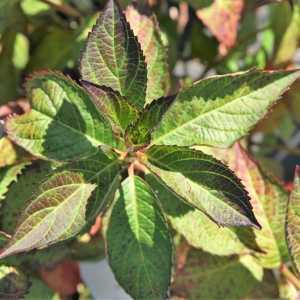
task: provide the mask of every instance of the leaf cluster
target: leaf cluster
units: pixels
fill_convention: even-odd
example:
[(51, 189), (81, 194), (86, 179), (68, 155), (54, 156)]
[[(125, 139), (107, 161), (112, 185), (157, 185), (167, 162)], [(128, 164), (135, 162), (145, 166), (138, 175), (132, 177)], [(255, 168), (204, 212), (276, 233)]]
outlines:
[[(13, 298), (27, 295), (31, 300), (43, 284), (35, 279), (35, 285), (30, 289), (25, 267), (29, 265), (31, 273), (47, 263), (55, 263), (69, 256), (79, 260), (100, 254), (99, 246), (82, 245), (85, 237), (91, 240), (90, 227), (100, 215), (104, 223), (102, 233), (110, 266), (119, 284), (135, 299), (163, 299), (171, 295), (199, 299), (242, 298), (258, 286), (266, 290), (263, 296), (279, 294), (266, 286), (275, 279), (269, 270), (279, 268), (287, 278), (296, 276), (283, 266), (291, 258), (299, 270), (297, 213), (298, 171), (295, 181), (295, 187), (288, 202), (288, 194), (279, 183), (263, 171), (238, 141), (249, 133), (284, 93), (300, 76), (300, 70), (262, 71), (255, 69), (249, 71), (213, 76), (188, 84), (170, 96), (171, 83), (165, 41), (156, 17), (142, 5), (129, 5), (124, 12), (117, 1), (109, 0), (105, 6), (88, 36), (81, 54), (78, 81), (57, 71), (35, 71), (25, 82), (26, 97), (30, 102), (30, 110), (20, 115), (10, 116), (5, 122), (5, 137), (0, 139), (0, 153), (9, 153), (0, 163), (0, 168), (1, 239), (0, 268), (4, 274), (0, 279), (0, 292)], [(229, 71), (228, 62), (237, 61), (243, 52), (234, 53), (238, 26), (244, 3), (223, 0), (210, 5), (201, 1), (189, 1), (190, 9), (219, 42), (216, 55), (208, 66), (208, 70), (217, 62), (219, 70)], [(277, 52), (277, 65), (284, 64), (289, 58), (280, 54), (288, 37), (283, 37)], [(89, 23), (72, 35), (81, 47)], [(74, 18), (80, 18), (70, 5), (59, 7)], [(224, 284), (212, 291), (215, 280), (214, 271), (220, 280), (226, 278)], [(72, 48), (67, 57), (74, 61), (80, 54)], [(221, 32), (223, 18), (229, 19), (228, 26)], [(38, 46), (44, 49), (50, 44), (48, 40)], [(59, 56), (60, 68), (66, 57)], [(233, 281), (229, 296), (225, 294)], [(295, 4), (293, 15), (299, 8)], [(200, 281), (203, 289), (197, 288)], [(54, 68), (54, 64), (44, 66)]]

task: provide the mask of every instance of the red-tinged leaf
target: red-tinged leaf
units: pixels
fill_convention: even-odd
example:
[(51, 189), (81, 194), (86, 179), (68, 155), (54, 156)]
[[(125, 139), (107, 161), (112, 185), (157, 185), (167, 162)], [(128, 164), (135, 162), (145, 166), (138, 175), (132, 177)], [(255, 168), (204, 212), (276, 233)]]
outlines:
[(161, 38), (161, 34), (156, 17), (144, 8), (140, 8), (139, 6), (128, 6), (125, 12), (126, 18), (130, 25), (141, 46), (147, 66), (147, 79), (146, 104), (165, 95), (169, 88), (170, 82), (170, 78), (168, 70), (167, 56), (167, 52)]
[(130, 123), (136, 120), (138, 116), (138, 111), (127, 99), (111, 89), (104, 86), (98, 86), (89, 82), (83, 81), (82, 80), (82, 84), (91, 96), (91, 98), (98, 110), (102, 113), (108, 118), (110, 122), (115, 135), (119, 137), (123, 137), (124, 132)]
[(294, 186), (289, 199), (287, 218), (286, 221), (287, 239), (289, 251), (294, 265), (300, 274), (300, 247), (299, 249), (300, 241), (300, 168), (299, 164), (296, 168), (295, 173)]
[(284, 223), (288, 197), (286, 192), (276, 181), (265, 174), (258, 165), (242, 147), (237, 143), (232, 149), (232, 151), (228, 151), (225, 159), (230, 167), (242, 181), (246, 188), (250, 196), (254, 213), (262, 227), (260, 231), (255, 230), (256, 242), (264, 253), (259, 253), (258, 255), (263, 265), (270, 268), (277, 267), (280, 265), (282, 259), (286, 258), (287, 254), (287, 246), (285, 240), (285, 232)]
[(76, 293), (78, 284), (81, 282), (80, 273), (78, 263), (69, 261), (67, 261), (62, 263), (51, 269), (43, 268), (39, 269), (39, 273), (44, 282), (53, 290), (59, 294), (62, 297), (70, 296)]
[(219, 49), (221, 54), (225, 55), (229, 49), (233, 47), (236, 41), (239, 21), (240, 19), (244, 4), (244, 0), (216, 0), (209, 6), (198, 10), (197, 15), (208, 28), (211, 32), (218, 40), (220, 43), (220, 47)]
[(145, 103), (146, 90), (147, 84), (147, 69), (142, 50), (138, 41), (130, 27), (117, 1), (113, 0), (109, 0), (88, 38), (86, 47), (83, 53), (80, 64), (80, 69), (83, 80), (85, 80), (101, 86), (103, 85), (113, 89), (129, 99), (129, 100), (139, 108), (143, 107)]
[(26, 208), (20, 218), (20, 224), (17, 228), (13, 236), (7, 245), (0, 254), (0, 259), (15, 254), (35, 249), (39, 249), (47, 247), (62, 240), (66, 240), (74, 236), (80, 232), (86, 224), (86, 213), (87, 201), (96, 185), (89, 184), (85, 183), (83, 176), (74, 172), (63, 172), (52, 175), (52, 177), (41, 185), (35, 197)]

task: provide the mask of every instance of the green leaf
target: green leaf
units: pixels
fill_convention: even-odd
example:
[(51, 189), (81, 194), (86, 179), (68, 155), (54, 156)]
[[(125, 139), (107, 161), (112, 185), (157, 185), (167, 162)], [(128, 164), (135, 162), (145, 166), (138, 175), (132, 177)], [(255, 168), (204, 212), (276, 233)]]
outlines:
[(127, 143), (138, 145), (142, 145), (149, 144), (151, 140), (151, 135), (153, 131), (158, 125), (161, 120), (163, 115), (167, 110), (171, 104), (174, 99), (174, 95), (169, 97), (163, 97), (159, 99), (154, 101), (145, 107), (144, 111), (140, 115), (137, 121), (132, 123), (127, 129), (125, 138)]
[(47, 12), (50, 8), (49, 5), (39, 0), (22, 0), (20, 4), (25, 15), (32, 17), (41, 13)]
[[(96, 20), (95, 16), (84, 18), (83, 24), (74, 30), (70, 30), (69, 28), (63, 28), (56, 26), (46, 26), (43, 28), (46, 32), (42, 36), (32, 54), (28, 68), (29, 71), (40, 69), (58, 69), (62, 70), (67, 67), (71, 69), (75, 67), (80, 56), (81, 50), (84, 46), (89, 31), (90, 31)], [(37, 3), (28, 3), (27, 5), (33, 9), (37, 9), (39, 4), (46, 5), (38, 0)], [(47, 7), (43, 8), (47, 10)]]
[(140, 109), (144, 106), (146, 94), (147, 76), (147, 71), (143, 53), (137, 39), (134, 34), (129, 25), (117, 2), (113, 0), (109, 0), (88, 38), (87, 44), (82, 56), (80, 64), (80, 69), (83, 79), (99, 85), (109, 87), (126, 97)]
[(14, 254), (35, 249), (40, 249), (63, 240), (70, 238), (79, 233), (86, 223), (85, 217), (86, 211), (87, 201), (96, 186), (91, 184), (86, 184), (83, 178), (76, 173), (68, 172), (63, 172), (54, 175), (48, 180), (40, 186), (39, 190), (35, 197), (27, 207), (21, 217), (20, 225), (17, 228), (12, 238), (6, 247), (0, 254), (0, 259)]
[(282, 261), (287, 258), (287, 248), (285, 236), (285, 219), (286, 215), (288, 198), (287, 194), (281, 186), (271, 177), (266, 175), (257, 164), (243, 148), (237, 143), (231, 151), (226, 151), (227, 155), (223, 158), (235, 173), (242, 181), (251, 198), (251, 203), (253, 207), (253, 211), (258, 221), (261, 226), (261, 230), (254, 230), (255, 236), (255, 240), (258, 246), (263, 252), (255, 254), (259, 259), (261, 264), (266, 268), (278, 268)]
[(117, 280), (124, 289), (135, 299), (166, 299), (171, 278), (172, 246), (171, 240), (165, 220), (156, 201), (156, 197), (146, 183), (140, 178), (136, 176), (129, 176), (122, 184), (115, 201), (110, 218), (110, 221), (107, 233), (107, 241), (109, 260), (111, 266)]
[(115, 135), (124, 136), (124, 133), (129, 124), (137, 119), (138, 113), (137, 109), (129, 103), (126, 98), (122, 96), (117, 92), (115, 92), (111, 89), (104, 86), (97, 86), (91, 83), (82, 80), (82, 84), (89, 93), (94, 103), (98, 110), (104, 114), (110, 121)]
[[(295, 4), (292, 11), (288, 4), (281, 3), (280, 5), (274, 5), (274, 7), (270, 8), (271, 15), (270, 16), (271, 26), (274, 30), (276, 41), (275, 49), (272, 50), (275, 52), (274, 63), (276, 65), (286, 65), (291, 63), (296, 52), (300, 41), (300, 4)], [(286, 17), (282, 18), (283, 14)]]
[(127, 7), (125, 12), (126, 18), (130, 25), (141, 46), (143, 52), (145, 56), (145, 60), (147, 65), (147, 80), (146, 103), (150, 103), (155, 99), (165, 96), (170, 86), (170, 79), (168, 67), (167, 50), (163, 44), (158, 22), (155, 16), (145, 9), (143, 10), (131, 5)]
[(173, 228), (185, 238), (190, 246), (197, 248), (200, 248), (205, 251), (217, 255), (228, 255), (237, 254), (248, 251), (247, 247), (243, 243), (241, 233), (242, 228), (237, 229), (219, 226), (198, 209), (196, 209), (185, 203), (183, 199), (169, 188), (165, 183), (153, 174), (149, 173), (145, 175), (145, 179), (156, 195), (159, 200), (165, 214), (168, 218)]
[(178, 272), (173, 287), (173, 294), (181, 297), (185, 299), (231, 299), (242, 299), (253, 289), (257, 287), (263, 276), (263, 269), (252, 256), (247, 255), (239, 257), (238, 256), (226, 257), (213, 256), (199, 251), (192, 250), (188, 255), (186, 264), (184, 268)]
[(12, 300), (17, 299), (23, 299), (24, 296), (28, 291), (30, 287), (30, 283), (25, 275), (20, 272), (16, 269), (12, 267), (1, 265), (0, 268), (0, 299)]
[(59, 160), (65, 160), (76, 159), (88, 156), (96, 152), (97, 146), (105, 144), (114, 145), (114, 139), (111, 127), (108, 122), (97, 110), (87, 94), (78, 86), (74, 82), (60, 74), (52, 73), (41, 73), (34, 76), (27, 83), (27, 90), (28, 96), (31, 100), (31, 111), (23, 115), (9, 119), (6, 125), (9, 137), (18, 144), (34, 155), (44, 159)]
[(1, 224), (0, 229), (12, 235), (14, 232), (19, 222), (20, 215), (23, 213), (24, 209), (28, 204), (28, 200), (32, 198), (34, 194), (37, 190), (40, 185), (48, 179), (50, 175), (53, 171), (53, 166), (48, 162), (38, 160), (34, 162), (23, 171), (22, 176), (19, 176), (17, 182), (12, 183), (9, 188), (8, 192), (6, 194), (5, 199), (2, 203), (0, 220)]
[(55, 291), (51, 290), (46, 284), (39, 279), (35, 278), (31, 278), (31, 285), (28, 294), (26, 294), (24, 299), (27, 300), (36, 300), (40, 299), (47, 300), (59, 300), (60, 298), (56, 293), (55, 295)]
[(242, 299), (250, 293), (263, 280), (263, 269), (251, 255), (224, 257), (210, 255), (204, 252), (191, 250), (188, 255), (186, 264), (183, 269), (178, 271), (176, 275), (173, 287), (173, 293), (186, 299)]
[(300, 252), (299, 248), (300, 240), (300, 230), (299, 232), (300, 224), (300, 171), (300, 167), (297, 165), (295, 172), (294, 186), (289, 198), (288, 209), (286, 220), (286, 224), (287, 236), (288, 246), (291, 258), (296, 269), (300, 274)]
[(8, 188), (13, 182), (17, 180), (18, 175), (20, 175), (25, 167), (29, 164), (31, 164), (29, 162), (25, 162), (13, 166), (2, 168), (0, 168), (0, 201), (5, 198), (5, 195), (8, 190)]
[(20, 69), (18, 69), (14, 64), (16, 58), (16, 63), (20, 62), (20, 58), (22, 61), (22, 58), (26, 60), (27, 49), (25, 47), (21, 53), (20, 42), (20, 38), (18, 42), (18, 37), (24, 36), (17, 32), (6, 32), (1, 36), (0, 45), (2, 48), (0, 54), (0, 104), (5, 104), (10, 101), (14, 100), (19, 94), (19, 86), (21, 79)]
[(79, 174), (84, 178), (85, 182), (94, 184), (96, 188), (91, 198), (88, 203), (86, 216), (88, 220), (93, 221), (97, 215), (103, 212), (107, 205), (111, 202), (114, 197), (115, 192), (120, 184), (120, 163), (116, 156), (117, 155), (105, 153), (100, 150), (96, 154), (90, 157), (80, 161), (72, 163), (66, 166), (65, 165), (60, 169), (70, 171)]
[(300, 75), (300, 71), (282, 71), (266, 72), (254, 70), (247, 72), (221, 76), (217, 76), (202, 80), (194, 84), (192, 87), (180, 92), (172, 105), (165, 115), (157, 128), (153, 133), (153, 137), (152, 144), (176, 145), (183, 146), (202, 145), (200, 144), (222, 147), (227, 147), (243, 136), (247, 134), (252, 127), (266, 114), (269, 108)]
[(0, 0), (0, 45), (1, 49), (0, 54), (0, 104), (4, 104), (16, 98), (20, 94), (21, 72), (25, 66), (29, 58), (29, 49), (28, 40), (23, 33), (26, 29), (26, 21), (20, 6), (20, 0)]
[(0, 36), (2, 35), (5, 30), (10, 29), (15, 27), (13, 26), (19, 25), (21, 25), (17, 23), (23, 22), (23, 15), (20, 6), (20, 0), (2, 0), (0, 3)]
[(260, 227), (252, 211), (252, 207), (249, 201), (250, 199), (248, 195), (240, 181), (230, 169), (222, 163), (211, 156), (199, 151), (185, 147), (169, 146), (152, 146), (145, 154), (150, 164), (147, 165), (150, 170), (158, 176), (176, 193), (187, 201), (192, 206), (206, 213), (220, 225), (229, 226), (253, 226)]

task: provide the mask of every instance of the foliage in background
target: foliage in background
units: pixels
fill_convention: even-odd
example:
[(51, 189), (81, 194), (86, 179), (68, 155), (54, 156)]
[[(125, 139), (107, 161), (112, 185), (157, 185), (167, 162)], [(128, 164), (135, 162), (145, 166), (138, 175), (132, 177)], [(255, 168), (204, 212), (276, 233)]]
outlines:
[[(116, 279), (131, 296), (138, 299), (160, 298), (213, 299), (295, 299), (300, 289), (299, 167), (294, 171), (300, 161), (299, 108), (300, 86), (298, 80), (288, 92), (287, 88), (299, 77), (299, 71), (292, 71), (300, 65), (300, 1), (225, 0), (119, 1), (124, 15), (113, 0), (105, 9), (106, 0), (2, 0), (0, 4), (0, 169), (0, 298), (9, 299), (63, 299), (75, 294), (80, 299), (91, 299), (92, 295), (81, 279), (77, 262), (102, 259), (106, 252)], [(233, 73), (242, 73), (209, 78), (193, 83), (210, 75)], [(69, 278), (62, 287), (62, 278)]]

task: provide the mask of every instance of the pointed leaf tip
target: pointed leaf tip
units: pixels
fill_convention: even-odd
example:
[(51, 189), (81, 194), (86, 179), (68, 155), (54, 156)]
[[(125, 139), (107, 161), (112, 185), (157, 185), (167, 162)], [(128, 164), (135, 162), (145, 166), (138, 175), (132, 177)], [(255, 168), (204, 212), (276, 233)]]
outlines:
[(109, 0), (89, 35), (86, 46), (82, 54), (80, 62), (80, 70), (82, 79), (103, 86), (109, 87), (118, 92), (139, 108), (143, 108), (145, 102), (147, 82), (147, 68), (141, 47), (117, 1)]
[(224, 226), (253, 226), (259, 229), (261, 227), (256, 218), (253, 212), (248, 193), (238, 177), (224, 164), (211, 156), (206, 154), (199, 150), (191, 149), (187, 147), (169, 146), (152, 146), (146, 153), (148, 161), (148, 168), (176, 193), (188, 202), (192, 206), (204, 212), (208, 215), (217, 223)]
[(264, 117), (270, 108), (282, 95), (300, 76), (300, 72), (297, 68), (296, 70), (280, 71), (265, 71), (253, 70), (231, 74), (210, 77), (195, 83), (194, 85), (187, 89), (179, 92), (173, 104), (164, 115), (160, 124), (153, 132), (152, 144), (161, 145), (174, 145), (183, 146), (206, 145), (226, 148), (232, 145), (236, 141), (247, 134), (255, 125), (258, 121)]
[(33, 75), (26, 84), (27, 96), (31, 101), (31, 110), (25, 114), (11, 118), (6, 123), (6, 128), (9, 136), (12, 140), (32, 154), (36, 156), (44, 159), (64, 161), (73, 160), (89, 156), (96, 152), (99, 145), (106, 144), (114, 146), (116, 143), (111, 126), (103, 115), (96, 109), (89, 96), (82, 88), (69, 78), (57, 72), (40, 72)]

